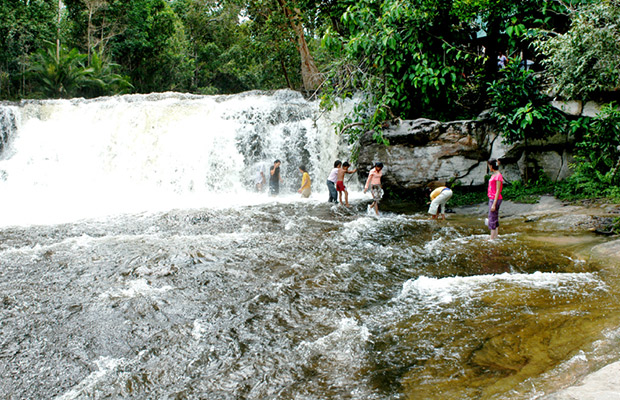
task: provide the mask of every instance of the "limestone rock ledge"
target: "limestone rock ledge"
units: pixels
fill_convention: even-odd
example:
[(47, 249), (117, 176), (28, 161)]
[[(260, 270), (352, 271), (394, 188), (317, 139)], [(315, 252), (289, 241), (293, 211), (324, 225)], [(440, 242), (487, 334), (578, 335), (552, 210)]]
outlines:
[[(484, 186), (487, 170), (486, 161), (491, 158), (498, 158), (502, 160), (502, 172), (507, 181), (520, 180), (526, 168), (521, 144), (505, 145), (492, 123), (482, 115), (478, 120), (469, 120), (442, 122), (427, 119), (403, 120), (385, 129), (383, 135), (390, 142), (389, 147), (375, 142), (370, 131), (361, 137), (358, 163), (362, 179), (376, 161), (384, 162), (384, 185), (397, 192), (418, 191), (433, 181), (446, 181), (456, 179), (466, 186)], [(568, 166), (572, 159), (573, 140), (566, 135), (557, 135), (544, 141), (534, 141), (530, 146), (531, 162), (535, 163), (527, 168), (541, 169), (553, 180), (565, 179), (570, 173)]]

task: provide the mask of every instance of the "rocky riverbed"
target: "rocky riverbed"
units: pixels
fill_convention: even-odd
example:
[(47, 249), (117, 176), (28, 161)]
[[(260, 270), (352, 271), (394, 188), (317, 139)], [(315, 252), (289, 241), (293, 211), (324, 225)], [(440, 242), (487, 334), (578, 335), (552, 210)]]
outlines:
[[(500, 212), (500, 234), (529, 233), (534, 241), (542, 242), (549, 246), (555, 246), (572, 249), (574, 256), (597, 265), (602, 269), (615, 273), (620, 272), (620, 237), (611, 234), (609, 223), (616, 217), (620, 216), (620, 205), (600, 203), (581, 204), (577, 205), (564, 203), (551, 196), (543, 196), (537, 204), (525, 204), (506, 201), (502, 204)], [(597, 365), (579, 369), (559, 380), (557, 387), (558, 391), (543, 398), (547, 400), (570, 400), (574, 399), (585, 400), (591, 399), (602, 400), (620, 399), (620, 361), (617, 360), (606, 365)], [(454, 210), (457, 215), (479, 215), (482, 221), (487, 211), (487, 204), (482, 204), (474, 206), (461, 207)]]

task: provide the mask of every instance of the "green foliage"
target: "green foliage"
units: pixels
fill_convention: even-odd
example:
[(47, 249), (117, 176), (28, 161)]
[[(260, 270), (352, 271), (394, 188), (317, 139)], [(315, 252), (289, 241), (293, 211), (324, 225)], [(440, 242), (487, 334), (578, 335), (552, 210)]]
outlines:
[(574, 173), (559, 187), (558, 196), (565, 199), (573, 199), (607, 197), (620, 202), (620, 109), (614, 102), (604, 106), (595, 118), (583, 118), (572, 123), (571, 127), (575, 135), (581, 138), (577, 145), (575, 155), (575, 162), (573, 166)]
[(29, 88), (24, 78), (28, 57), (32, 53), (45, 47), (45, 41), (53, 41), (56, 37), (57, 27), (56, 23), (58, 0), (32, 0), (28, 2), (24, 1), (2, 0), (0, 6), (0, 98), (14, 98), (28, 95)]
[(502, 192), (503, 199), (511, 200), (520, 203), (524, 203), (533, 204), (538, 202), (541, 195), (554, 194), (555, 186), (547, 176), (543, 174), (534, 182), (526, 184), (522, 181), (517, 181), (506, 184)]
[(89, 68), (91, 72), (85, 86), (81, 91), (81, 95), (87, 98), (108, 95), (129, 93), (133, 86), (131, 84), (128, 76), (122, 76), (116, 72), (120, 66), (112, 62), (107, 62), (101, 54), (96, 52), (92, 54), (91, 60)]
[(99, 54), (93, 54), (91, 66), (86, 67), (87, 55), (81, 53), (75, 48), (68, 50), (65, 46), (61, 46), (58, 53), (55, 44), (47, 42), (47, 48), (38, 51), (31, 56), (29, 62), (28, 75), (33, 86), (33, 92), (39, 97), (55, 98), (84, 97), (93, 97), (103, 95), (127, 92), (132, 87), (128, 78), (118, 75), (114, 71), (118, 66), (113, 63), (105, 62)]
[(282, 80), (277, 80), (272, 84), (266, 81), (274, 76), (278, 77), (282, 74), (274, 74), (273, 70), (266, 71), (263, 65), (267, 63), (252, 49), (253, 44), (250, 38), (249, 20), (239, 24), (239, 16), (241, 12), (241, 7), (233, 2), (178, 0), (173, 3), (173, 8), (185, 26), (185, 31), (189, 41), (190, 52), (194, 60), (194, 67), (190, 90), (203, 94), (235, 93), (259, 87), (264, 88), (281, 87), (287, 84)]
[[(383, 141), (381, 131), (384, 121), (396, 118), (411, 119), (421, 117), (440, 119), (470, 118), (480, 112), (485, 106), (487, 82), (495, 78), (497, 71), (496, 55), (500, 49), (527, 47), (530, 28), (547, 28), (554, 23), (554, 15), (565, 8), (562, 4), (548, 0), (506, 1), (486, 0), (457, 0), (446, 2), (431, 0), (417, 0), (405, 2), (400, 0), (361, 0), (347, 8), (342, 17), (343, 30), (329, 29), (323, 37), (323, 45), (334, 53), (337, 59), (329, 68), (327, 83), (321, 100), (324, 107), (332, 107), (336, 98), (347, 98), (358, 92), (366, 94), (360, 106), (337, 129), (346, 133), (351, 141), (355, 141), (362, 132), (372, 131), (379, 142)], [(509, 124), (517, 134), (538, 132), (540, 127), (554, 121), (559, 114), (533, 101), (528, 107), (528, 100), (509, 112), (514, 116)], [(482, 30), (487, 33), (482, 42), (475, 39)], [(486, 53), (482, 51), (481, 44), (485, 45)]]
[(112, 58), (118, 61), (122, 68), (123, 72), (129, 76), (137, 92), (153, 92), (171, 90), (183, 91), (189, 89), (192, 76), (193, 60), (189, 55), (188, 48), (189, 47), (182, 22), (166, 0), (133, 0), (129, 2), (118, 0), (110, 0), (110, 8), (108, 12), (112, 14), (123, 29), (121, 33), (117, 34), (110, 40), (109, 49)]
[[(536, 181), (526, 184), (522, 181), (506, 182), (501, 193), (504, 200), (510, 200), (519, 203), (533, 204), (538, 202), (541, 195), (547, 195), (554, 194), (557, 185), (551, 181), (546, 175), (541, 175)], [(455, 193), (450, 202), (454, 207), (483, 203), (488, 201), (487, 191), (483, 190), (471, 191), (458, 185), (454, 185), (452, 189)], [(486, 179), (487, 183), (490, 175)]]
[(68, 50), (63, 46), (59, 49), (59, 53), (57, 57), (56, 45), (49, 42), (47, 48), (38, 51), (30, 57), (30, 66), (28, 70), (29, 75), (35, 87), (34, 91), (44, 97), (57, 98), (67, 98), (77, 96), (81, 88), (89, 85), (92, 74), (92, 70), (85, 67), (87, 55), (79, 53), (77, 49)]
[(479, 204), (488, 201), (488, 199), (486, 191), (480, 191), (482, 190), (474, 191), (462, 191), (457, 188), (453, 188), (454, 194), (450, 201), (449, 205), (453, 207), (458, 207)]
[(573, 11), (572, 22), (569, 30), (565, 33), (553, 36), (545, 34), (535, 42), (537, 49), (547, 57), (541, 61), (546, 66), (546, 73), (553, 79), (553, 90), (564, 98), (584, 100), (593, 94), (602, 91), (616, 90), (620, 88), (620, 64), (618, 60), (620, 49), (620, 0), (607, 0), (598, 2), (587, 2), (579, 9)]
[(530, 71), (520, 68), (518, 59), (508, 63), (507, 67), (503, 69), (501, 78), (490, 83), (488, 89), (489, 96), (493, 107), (492, 116), (503, 134), (504, 141), (510, 144), (545, 137), (559, 131), (564, 124), (564, 117), (561, 112), (548, 104), (549, 99), (542, 94), (541, 86), (536, 75)]
[(480, 69), (481, 59), (467, 50), (464, 44), (471, 31), (464, 29), (454, 30), (451, 25), (456, 24), (450, 2), (417, 1), (407, 2), (396, 0), (362, 0), (349, 7), (342, 17), (345, 35), (329, 29), (323, 39), (323, 45), (339, 56), (338, 61), (331, 66), (322, 99), (323, 103), (329, 107), (336, 98), (345, 98), (360, 90), (367, 95), (353, 113), (339, 128), (356, 124), (356, 129), (347, 130), (351, 141), (355, 141), (361, 132), (374, 131), (377, 141), (382, 141), (381, 128), (384, 121), (394, 118), (435, 117), (439, 118), (454, 114), (459, 106), (455, 101), (456, 95), (465, 86), (464, 70), (473, 71)]
[(261, 79), (264, 85), (269, 89), (282, 87), (295, 88), (301, 87), (300, 62), (300, 54), (297, 48), (297, 39), (288, 19), (278, 2), (274, 0), (248, 1), (244, 0), (244, 4), (247, 8), (249, 19), (245, 28), (253, 39), (249, 43), (248, 48), (258, 60), (263, 60), (264, 75), (261, 73)]

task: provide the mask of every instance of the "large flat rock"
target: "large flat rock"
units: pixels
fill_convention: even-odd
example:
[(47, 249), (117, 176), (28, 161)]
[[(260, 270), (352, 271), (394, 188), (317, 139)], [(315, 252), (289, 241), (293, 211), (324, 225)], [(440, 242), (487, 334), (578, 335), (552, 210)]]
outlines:
[(585, 377), (579, 384), (567, 388), (560, 391), (544, 397), (544, 400), (620, 400), (620, 361), (606, 366), (599, 370)]

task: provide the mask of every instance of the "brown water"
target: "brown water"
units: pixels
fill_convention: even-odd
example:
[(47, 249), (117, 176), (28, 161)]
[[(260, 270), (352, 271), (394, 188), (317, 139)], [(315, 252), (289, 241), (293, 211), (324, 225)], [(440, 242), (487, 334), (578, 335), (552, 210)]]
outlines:
[(165, 213), (124, 216), (59, 225), (1, 228), (0, 233), (0, 279), (2, 334), (0, 340), (0, 397), (11, 399), (31, 398), (320, 399), (532, 399), (568, 384), (572, 379), (620, 356), (615, 345), (620, 338), (620, 279), (614, 269), (592, 264), (585, 259), (587, 247), (605, 240), (588, 234), (560, 235), (539, 225), (503, 221), (500, 241), (489, 242), (481, 217), (449, 215), (447, 223), (430, 222), (423, 213), (385, 213), (379, 218), (366, 215), (364, 202), (357, 202), (351, 211), (321, 203), (296, 201), (222, 210), (179, 210)]

